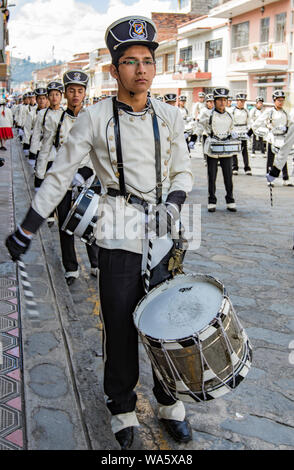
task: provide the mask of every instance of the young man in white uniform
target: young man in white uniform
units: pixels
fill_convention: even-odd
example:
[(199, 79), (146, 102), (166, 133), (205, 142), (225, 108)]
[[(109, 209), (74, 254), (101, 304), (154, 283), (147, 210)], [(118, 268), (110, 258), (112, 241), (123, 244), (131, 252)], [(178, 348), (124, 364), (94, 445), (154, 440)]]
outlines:
[[(139, 425), (135, 411), (137, 397), (134, 389), (138, 380), (138, 336), (132, 317), (136, 305), (145, 294), (142, 275), (142, 260), (144, 237), (138, 236), (138, 230), (132, 232), (135, 237), (126, 235), (126, 215), (132, 209), (139, 217), (139, 232), (145, 233), (145, 211), (149, 204), (156, 204), (156, 216), (148, 217), (149, 226), (156, 231), (162, 220), (172, 222), (179, 219), (179, 212), (188, 192), (192, 189), (193, 177), (190, 166), (190, 160), (184, 137), (184, 124), (178, 109), (154, 99), (148, 99), (147, 94), (156, 73), (154, 51), (158, 47), (155, 24), (149, 19), (135, 16), (121, 19), (111, 25), (106, 31), (106, 42), (112, 56), (111, 74), (118, 82), (118, 95), (112, 99), (106, 99), (80, 113), (45, 180), (23, 222), (16, 232), (7, 239), (7, 246), (13, 259), (17, 259), (28, 249), (30, 238), (63, 198), (83, 158), (90, 153), (92, 162), (103, 189), (99, 204), (102, 215), (97, 223), (97, 243), (99, 247), (99, 289), (104, 328), (104, 350), (105, 354), (104, 389), (107, 396), (107, 406), (112, 416), (111, 427), (122, 449), (127, 449), (132, 445), (134, 428)], [(185, 416), (184, 404), (167, 393), (155, 374), (153, 393), (158, 403), (158, 417), (172, 436), (180, 442), (188, 442), (191, 438), (191, 428)], [(155, 279), (156, 267), (150, 281), (156, 283), (171, 276), (167, 271), (159, 279)], [(164, 268), (164, 258), (158, 265)], [(171, 229), (166, 226), (165, 233)]]

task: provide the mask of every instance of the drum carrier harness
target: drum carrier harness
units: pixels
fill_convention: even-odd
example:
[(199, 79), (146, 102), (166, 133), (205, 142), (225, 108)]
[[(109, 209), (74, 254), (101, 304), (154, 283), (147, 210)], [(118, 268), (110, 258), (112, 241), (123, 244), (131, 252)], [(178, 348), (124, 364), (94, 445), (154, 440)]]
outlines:
[[(123, 159), (121, 143), (119, 119), (117, 99), (113, 96), (113, 107), (114, 125), (115, 143), (116, 147), (118, 176), (120, 189), (108, 188), (107, 190), (107, 194), (113, 197), (123, 196), (128, 203), (142, 205), (146, 215), (148, 215), (149, 203), (143, 199), (131, 193), (128, 193), (126, 189), (123, 163)], [(183, 272), (183, 261), (185, 253), (184, 244), (184, 240), (181, 235), (181, 230), (179, 230), (179, 240), (173, 240), (173, 246), (166, 256), (162, 261), (164, 261), (167, 257), (167, 269), (170, 277)], [(160, 136), (158, 122), (156, 114), (151, 103), (152, 113), (152, 121), (155, 146), (155, 159), (156, 181), (156, 205), (161, 204), (162, 200), (161, 162), (161, 153)], [(157, 266), (152, 271), (156, 270)]]

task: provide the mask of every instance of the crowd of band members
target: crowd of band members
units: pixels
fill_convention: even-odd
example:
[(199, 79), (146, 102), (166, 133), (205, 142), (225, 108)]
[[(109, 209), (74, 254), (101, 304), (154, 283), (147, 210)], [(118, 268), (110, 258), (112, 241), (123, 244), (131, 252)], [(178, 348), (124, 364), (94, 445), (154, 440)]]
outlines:
[[(230, 114), (232, 122), (231, 136), (237, 137), (241, 142), (241, 148), (240, 157), (236, 154), (231, 157), (219, 155), (217, 159), (205, 154), (204, 148), (206, 140), (211, 132), (203, 123), (212, 115), (214, 110), (219, 112), (215, 101), (216, 97), (214, 93), (198, 92), (198, 99), (191, 115), (186, 107), (187, 97), (183, 95), (178, 96), (174, 93), (168, 93), (162, 97), (157, 95), (157, 99), (173, 106), (178, 106), (183, 119), (191, 131), (187, 134), (187, 143), (190, 153), (196, 142), (202, 142), (204, 155), (204, 159), (208, 174), (208, 212), (214, 212), (216, 208), (215, 186), (218, 166), (222, 168), (226, 193), (227, 209), (234, 213), (237, 209), (233, 195), (233, 182), (232, 175), (239, 175), (239, 158), (242, 156), (245, 175), (252, 175), (248, 145), (251, 139), (251, 157), (255, 157), (257, 150), (266, 159), (266, 173), (273, 167), (275, 155), (274, 139), (276, 135), (285, 135), (291, 121), (291, 115), (284, 109), (285, 101), (285, 92), (277, 89), (273, 94), (273, 107), (264, 107), (264, 99), (259, 95), (249, 110), (247, 104), (247, 95), (239, 92), (235, 97), (235, 105), (231, 105), (234, 99), (230, 94), (229, 90), (225, 89), (226, 106), (224, 110), (220, 112)], [(11, 124), (6, 125), (12, 127), (12, 121), (18, 130), (23, 146), (25, 156), (36, 171), (35, 186), (37, 190), (44, 178), (45, 173), (39, 177), (36, 162), (41, 149), (41, 141), (46, 133), (46, 117), (48, 113), (55, 116), (53, 127), (47, 130), (47, 134), (51, 136), (51, 146), (48, 159), (48, 149), (45, 150), (47, 166), (45, 172), (50, 168), (54, 159), (54, 152), (52, 152), (52, 144), (53, 136), (63, 110), (61, 104), (62, 100), (63, 84), (59, 84), (60, 90), (49, 90), (57, 82), (50, 82), (46, 88), (38, 87), (34, 92), (30, 91), (25, 94), (7, 107), (3, 99), (0, 104), (0, 108), (6, 110), (6, 119), (10, 119)], [(282, 169), (283, 181), (283, 186), (293, 186), (289, 176), (287, 161)], [(92, 98), (93, 104), (108, 98), (108, 94)], [(66, 268), (66, 272), (77, 275), (75, 269)], [(90, 105), (90, 99), (85, 97), (84, 106)], [(54, 218), (52, 213), (47, 222), (53, 224)], [(5, 141), (1, 139), (1, 148), (3, 149)], [(0, 130), (2, 125), (0, 116)]]

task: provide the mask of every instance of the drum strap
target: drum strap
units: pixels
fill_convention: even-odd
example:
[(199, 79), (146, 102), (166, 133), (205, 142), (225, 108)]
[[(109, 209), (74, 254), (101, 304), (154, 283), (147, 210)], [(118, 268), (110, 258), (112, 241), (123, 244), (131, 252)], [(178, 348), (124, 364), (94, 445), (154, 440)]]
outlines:
[(61, 116), (60, 121), (59, 121), (56, 133), (53, 145), (54, 145), (56, 149), (58, 149), (60, 144), (60, 132), (62, 124), (63, 123), (66, 112), (67, 111), (63, 111), (62, 115)]
[(43, 122), (42, 123), (43, 128), (44, 127), (46, 119), (47, 114), (50, 108), (47, 108), (44, 114)]
[[(127, 193), (125, 183), (124, 171), (123, 166), (123, 158), (121, 144), (120, 131), (118, 111), (118, 107), (116, 97), (114, 97), (113, 100), (114, 129), (116, 146), (117, 158), (117, 165), (119, 176), (120, 195), (127, 197)], [(162, 192), (161, 169), (161, 153), (160, 136), (158, 122), (156, 114), (152, 106), (152, 118), (153, 130), (155, 145), (155, 157), (156, 179), (156, 203), (158, 204), (162, 202)]]

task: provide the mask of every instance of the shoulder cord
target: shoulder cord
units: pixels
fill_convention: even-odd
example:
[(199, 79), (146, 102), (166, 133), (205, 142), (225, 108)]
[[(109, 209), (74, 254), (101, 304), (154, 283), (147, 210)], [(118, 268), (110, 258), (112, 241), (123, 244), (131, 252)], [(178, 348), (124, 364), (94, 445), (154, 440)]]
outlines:
[[(127, 197), (127, 193), (125, 185), (125, 180), (124, 175), (122, 150), (121, 146), (120, 131), (117, 102), (115, 97), (113, 97), (114, 128), (115, 138), (117, 157), (117, 165), (119, 176), (119, 180), (120, 192), (122, 196)], [(153, 112), (152, 115), (153, 130), (155, 143), (155, 156), (156, 178), (156, 198), (157, 204), (162, 203), (162, 193), (161, 170), (161, 153), (160, 136), (158, 122), (153, 106), (152, 107)]]
[(42, 123), (43, 128), (44, 127), (46, 119), (47, 114), (50, 108), (47, 108), (44, 114), (43, 122)]
[(66, 111), (63, 111), (62, 115), (61, 116), (60, 121), (59, 121), (56, 133), (53, 145), (54, 145), (56, 149), (58, 149), (60, 144), (60, 132), (62, 124), (63, 123)]

